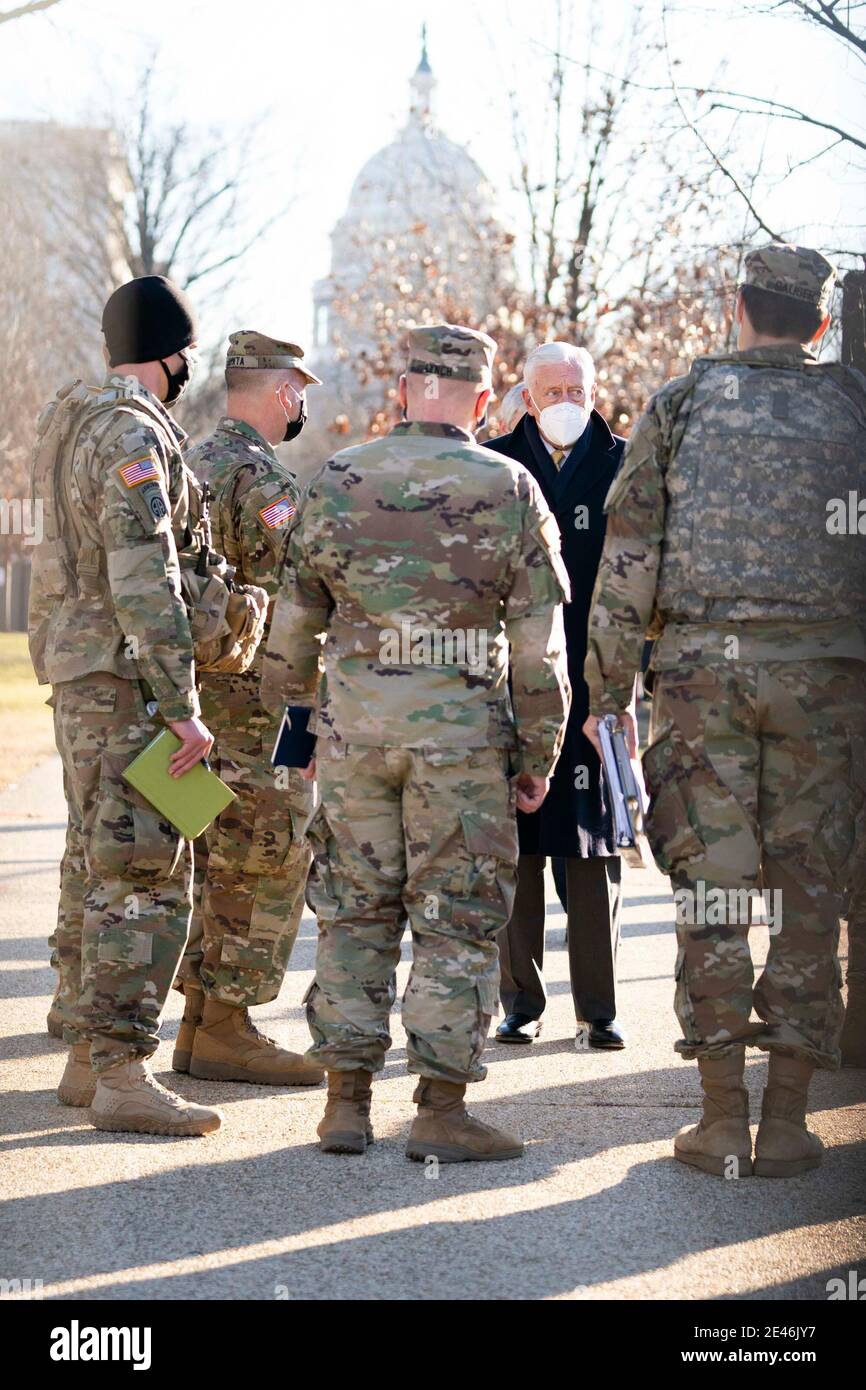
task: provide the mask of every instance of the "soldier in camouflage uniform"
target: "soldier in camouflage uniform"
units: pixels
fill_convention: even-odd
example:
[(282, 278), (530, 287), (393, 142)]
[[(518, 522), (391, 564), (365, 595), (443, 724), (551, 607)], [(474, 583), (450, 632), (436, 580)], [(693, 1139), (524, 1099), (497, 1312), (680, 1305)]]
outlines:
[[(302, 913), (310, 851), (302, 829), (312, 810), (311, 787), (296, 770), (274, 769), (270, 760), (278, 726), (259, 699), (262, 649), (244, 674), (204, 674), (201, 692), (202, 714), (217, 741), (210, 765), (238, 795), (196, 844), (196, 902), (190, 939), (180, 973), (186, 1005), (173, 1061), (174, 1069), (207, 1079), (293, 1085), (321, 1082), (323, 1069), (278, 1046), (255, 1029), (247, 1009), (278, 997)], [(186, 457), (189, 465), (209, 492), (214, 544), (235, 568), (238, 580), (256, 584), (274, 596), (286, 538), (295, 523), (300, 496), (295, 476), (279, 459), (273, 446), (298, 435), (305, 420), (305, 388), (320, 380), (305, 367), (300, 347), (247, 330), (230, 335), (226, 368), (227, 412), (215, 431)]]
[[(804, 1122), (812, 1069), (838, 1067), (842, 1015), (837, 947), (840, 911), (851, 868), (856, 820), (864, 808), (864, 694), (866, 647), (857, 620), (866, 600), (863, 540), (834, 520), (840, 500), (865, 491), (866, 380), (837, 363), (818, 364), (813, 347), (827, 327), (834, 270), (820, 254), (804, 248), (773, 244), (747, 255), (736, 307), (740, 350), (706, 357), (654, 395), (629, 441), (619, 477), (609, 493), (607, 538), (594, 598), (586, 672), (591, 695), (590, 734), (597, 717), (626, 710), (646, 633), (656, 636), (652, 724), (643, 766), (651, 799), (647, 831), (658, 865), (672, 877), (677, 907), (676, 1011), (683, 1033), (676, 1050), (699, 1063), (705, 1098), (702, 1121), (677, 1135), (676, 1158), (714, 1173), (753, 1172), (747, 1093), (743, 1084), (745, 1044), (770, 1051), (769, 1072), (755, 1148), (754, 1173), (781, 1177), (818, 1166), (822, 1146)], [(769, 958), (755, 989), (748, 937), (751, 892), (763, 888), (771, 921)]]
[[(185, 1102), (153, 1081), (145, 1062), (157, 1048), (159, 1018), (186, 939), (190, 910), (190, 858), (182, 836), (122, 779), (123, 770), (166, 723), (182, 741), (171, 768), (180, 775), (208, 753), (213, 741), (199, 714), (190, 623), (181, 593), (178, 551), (188, 536), (192, 481), (181, 456), (185, 437), (166, 410), (187, 380), (196, 328), (187, 298), (161, 277), (143, 277), (118, 289), (106, 304), (103, 321), (110, 370), (102, 387), (65, 387), (40, 418), (33, 491), (45, 508), (44, 539), (34, 550), (29, 619), (30, 651), (39, 682), (51, 684), (57, 746), (62, 759), (69, 820), (56, 942), (69, 967), (58, 1002), (71, 1052), (58, 1095), (66, 1104), (91, 1105), (91, 1120), (100, 1129), (184, 1135), (209, 1133), (220, 1125), (220, 1112)], [(80, 949), (80, 991), (75, 977)]]
[[(338, 453), (311, 482), (291, 541), (265, 662), (262, 697), (269, 708), (319, 703), (310, 727), (319, 735), (315, 765), (322, 797), (308, 830), (315, 858), (308, 893), (320, 925), (316, 977), (306, 997), (313, 1057), (329, 1070), (328, 1103), (318, 1131), (325, 1152), (362, 1152), (372, 1137), (369, 1122), (371, 1074), (383, 1068), (401, 939), (408, 921), (413, 937), (413, 964), (403, 1003), (409, 1070), (420, 1076), (407, 1155), (451, 1161), (518, 1158), (522, 1141), (473, 1119), (463, 1106), (466, 1084), (484, 1079), (481, 1056), (499, 990), (496, 933), (509, 921), (515, 889), (517, 853), (515, 805), (533, 810), (542, 802), (561, 744), (569, 696), (560, 603), (569, 596), (556, 524), (526, 469), (477, 446), (471, 436), (488, 403), (494, 343), (485, 335), (447, 324), (411, 331), (409, 367), (399, 386), (406, 417), (386, 438)], [(514, 706), (508, 692), (509, 642)]]

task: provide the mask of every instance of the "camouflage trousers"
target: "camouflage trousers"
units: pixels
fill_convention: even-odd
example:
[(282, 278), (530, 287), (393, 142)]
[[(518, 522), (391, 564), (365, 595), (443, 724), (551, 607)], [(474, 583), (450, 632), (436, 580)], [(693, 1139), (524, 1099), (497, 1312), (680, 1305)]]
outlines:
[[(70, 790), (65, 766), (63, 772), (64, 796), (69, 808), (65, 846), (60, 868), (60, 889), (57, 920), (54, 932), (48, 937), (48, 944), (51, 949), (50, 963), (57, 973), (57, 993), (51, 1008), (59, 1015), (64, 1028), (72, 1026), (81, 990), (81, 958), (86, 867), (83, 835), (72, 810)], [(56, 699), (53, 695), (49, 702), (53, 707)]]
[[(736, 1041), (803, 1054), (820, 1067), (838, 1067), (842, 1011), (838, 957), (839, 921), (855, 838), (855, 823), (864, 805), (864, 665), (854, 661), (825, 659), (662, 670), (655, 677), (650, 744), (644, 756), (644, 771), (651, 802), (646, 831), (659, 867), (671, 876), (677, 907), (676, 1013), (684, 1035), (675, 1047), (685, 1058), (725, 1056)], [(755, 987), (748, 941), (749, 890), (762, 890), (771, 920), (767, 963)], [(753, 1007), (762, 1023), (751, 1021)]]
[(178, 980), (200, 985), (208, 995), (228, 1005), (247, 1007), (275, 1000), (280, 991), (303, 912), (305, 887), (311, 854), (302, 830), (312, 810), (312, 790), (295, 769), (274, 769), (269, 761), (275, 735), (269, 723), (266, 733), (257, 728), (233, 727), (230, 732), (217, 730), (217, 742), (209, 760), (212, 767), (237, 796), (195, 844), (195, 885), (193, 918), (189, 941), (178, 974)]
[(62, 759), (68, 810), (66, 850), (62, 861), (60, 902), (54, 942), (60, 971), (60, 1006), (66, 1042), (90, 1039), (92, 1064), (98, 1071), (130, 1057), (149, 1057), (157, 1048), (159, 1020), (186, 939), (191, 908), (191, 857), (182, 836), (122, 779), (122, 772), (162, 726), (148, 717), (139, 683), (101, 673), (57, 685), (53, 696), (56, 743)]
[(420, 750), (346, 745), (319, 738), (316, 768), (322, 800), (307, 830), (315, 853), (308, 898), (317, 915), (319, 932), (315, 979), (306, 996), (308, 1024), (315, 1042), (308, 1055), (330, 1070), (381, 1070), (390, 1043), (389, 1014), (396, 997), (395, 974), (406, 924), (412, 933), (413, 961), (403, 1001), (409, 1071), (458, 1083), (481, 1080), (487, 1073), (480, 1061), (498, 995), (499, 970), (496, 934), (510, 918), (516, 885), (517, 843), (514, 795), (507, 778), (502, 749)]

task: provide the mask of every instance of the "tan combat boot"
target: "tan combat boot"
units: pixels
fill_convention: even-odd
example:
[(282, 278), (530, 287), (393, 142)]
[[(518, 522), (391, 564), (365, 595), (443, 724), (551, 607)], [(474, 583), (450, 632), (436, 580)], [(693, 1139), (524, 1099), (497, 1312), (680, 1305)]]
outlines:
[(244, 1082), (263, 1085), (305, 1086), (319, 1083), (324, 1078), (324, 1069), (319, 1065), (307, 1062), (303, 1056), (286, 1050), (259, 1032), (253, 1023), (246, 1008), (227, 1005), (206, 996), (201, 1020), (196, 1029), (189, 1068), (189, 1075), (202, 1079)]
[(223, 1118), (219, 1111), (186, 1101), (168, 1090), (153, 1078), (146, 1063), (139, 1059), (125, 1061), (99, 1073), (90, 1113), (93, 1125), (100, 1130), (179, 1136), (200, 1136), (218, 1130)]
[(759, 1177), (787, 1177), (818, 1167), (823, 1158), (823, 1145), (817, 1136), (808, 1131), (805, 1121), (808, 1087), (815, 1067), (805, 1056), (785, 1056), (771, 1049), (767, 1083), (763, 1098), (762, 1115), (756, 1138), (754, 1172)]
[(57, 1097), (61, 1104), (77, 1107), (89, 1107), (93, 1101), (96, 1085), (96, 1076), (90, 1066), (90, 1042), (86, 1041), (77, 1043), (70, 1047), (65, 1069), (57, 1090)]
[(523, 1153), (523, 1143), (518, 1136), (489, 1126), (468, 1113), (464, 1105), (465, 1084), (458, 1084), (422, 1076), (412, 1097), (418, 1106), (418, 1113), (411, 1126), (406, 1148), (407, 1157), (422, 1162), (431, 1155), (442, 1162), (483, 1161), (498, 1161), (519, 1158)]
[(699, 1057), (698, 1062), (704, 1095), (702, 1118), (696, 1126), (686, 1126), (675, 1137), (674, 1152), (678, 1160), (719, 1176), (748, 1176), (752, 1174), (752, 1149), (749, 1125), (749, 1096), (743, 1081), (746, 1048), (740, 1047), (731, 1055), (718, 1059)]
[(332, 1153), (363, 1153), (374, 1138), (370, 1120), (372, 1073), (363, 1070), (328, 1072), (328, 1092), (325, 1112), (317, 1128), (322, 1151)]
[(184, 983), (184, 1009), (173, 1053), (172, 1068), (175, 1072), (188, 1073), (190, 1069), (190, 1063), (196, 1029), (201, 1020), (204, 1001), (204, 991), (188, 983)]

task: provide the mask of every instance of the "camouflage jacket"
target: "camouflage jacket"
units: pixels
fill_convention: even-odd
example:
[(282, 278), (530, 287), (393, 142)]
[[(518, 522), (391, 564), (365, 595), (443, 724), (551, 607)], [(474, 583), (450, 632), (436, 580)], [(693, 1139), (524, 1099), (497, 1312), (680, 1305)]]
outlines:
[[(312, 725), (319, 735), (367, 745), (434, 748), (498, 746), (514, 750), (516, 770), (546, 775), (558, 758), (569, 699), (560, 603), (569, 599), (568, 579), (559, 555), (559, 530), (532, 478), (520, 465), (478, 446), (468, 433), (451, 425), (414, 422), (398, 425), (386, 438), (339, 452), (309, 483), (298, 528), (292, 533), (265, 661), (262, 698), (273, 710), (288, 704), (319, 705)], [(513, 703), (509, 693), (509, 643)]]
[[(213, 545), (236, 570), (237, 581), (263, 587), (272, 598), (276, 594), (281, 560), (289, 530), (296, 524), (300, 493), (295, 476), (281, 463), (271, 445), (249, 423), (223, 416), (214, 432), (187, 455), (187, 461), (201, 484), (207, 483), (211, 490), (210, 513)], [(245, 698), (257, 704), (265, 642), (264, 638), (250, 669), (241, 675), (202, 673), (202, 701), (205, 718), (218, 722), (220, 710), (232, 706), (241, 709)]]
[[(835, 489), (844, 492), (857, 475), (866, 491), (863, 451), (853, 446), (866, 418), (866, 384), (857, 372), (834, 365), (830, 371), (806, 349), (781, 345), (700, 358), (688, 375), (672, 380), (653, 396), (628, 441), (622, 465), (606, 499), (607, 531), (591, 607), (585, 676), (593, 715), (626, 709), (646, 636), (657, 639), (652, 661), (655, 669), (723, 661), (735, 654), (740, 661), (807, 659), (824, 656), (866, 659), (866, 647), (855, 616), (863, 583), (862, 562), (852, 566), (852, 585), (844, 582), (846, 559), (838, 564), (827, 540), (824, 509)], [(784, 419), (789, 401), (781, 400), (779, 422), (748, 417), (749, 390), (738, 401), (737, 388), (754, 384), (753, 369), (800, 373), (792, 389), (801, 393), (808, 418), (806, 453), (798, 465), (795, 455), (803, 443), (801, 421)], [(687, 448), (697, 456), (689, 430), (701, 430), (708, 407), (699, 390), (704, 378), (717, 399), (730, 389), (729, 432), (707, 433), (705, 468), (679, 468)], [(813, 490), (810, 530), (802, 540), (797, 538), (799, 496), (774, 490), (775, 473), (784, 467)], [(810, 619), (809, 589), (815, 582), (819, 541), (836, 564), (839, 583)], [(841, 432), (840, 409), (852, 438), (841, 475), (830, 479), (817, 466)], [(742, 447), (755, 440), (749, 468), (744, 468)], [(823, 388), (807, 390), (807, 376)], [(844, 543), (853, 551), (857, 539), (849, 536)]]
[[(70, 438), (66, 457), (57, 462), (66, 500), (60, 509), (69, 547), (78, 562), (78, 582), (69, 583), (64, 594), (48, 580), (35, 554), (28, 621), (31, 653), (39, 682), (57, 684), (100, 671), (147, 682), (165, 720), (185, 719), (199, 715), (189, 620), (181, 592), (177, 549), (185, 540), (194, 480), (181, 457), (186, 437), (160, 402), (135, 379), (109, 374), (100, 392), (93, 390), (94, 409)], [(39, 419), (42, 428), (55, 407), (53, 401)]]

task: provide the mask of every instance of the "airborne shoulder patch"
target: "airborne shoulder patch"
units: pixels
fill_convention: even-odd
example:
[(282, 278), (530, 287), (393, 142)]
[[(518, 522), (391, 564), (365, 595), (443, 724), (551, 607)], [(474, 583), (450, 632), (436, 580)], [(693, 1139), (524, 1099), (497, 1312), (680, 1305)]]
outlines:
[(127, 488), (134, 488), (149, 480), (162, 480), (155, 456), (150, 451), (138, 457), (131, 460), (118, 469), (119, 475)]
[(257, 513), (266, 529), (283, 529), (296, 514), (296, 509), (288, 494), (284, 495), (275, 499)]

